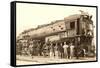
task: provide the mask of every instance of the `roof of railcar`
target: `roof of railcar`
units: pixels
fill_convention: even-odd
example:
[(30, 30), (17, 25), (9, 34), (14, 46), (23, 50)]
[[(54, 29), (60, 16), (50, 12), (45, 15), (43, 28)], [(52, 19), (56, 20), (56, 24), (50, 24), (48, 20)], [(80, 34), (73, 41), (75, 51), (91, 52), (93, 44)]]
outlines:
[(75, 15), (71, 15), (69, 16), (64, 18), (65, 22), (66, 21), (74, 20), (80, 18), (81, 14), (73, 14)]

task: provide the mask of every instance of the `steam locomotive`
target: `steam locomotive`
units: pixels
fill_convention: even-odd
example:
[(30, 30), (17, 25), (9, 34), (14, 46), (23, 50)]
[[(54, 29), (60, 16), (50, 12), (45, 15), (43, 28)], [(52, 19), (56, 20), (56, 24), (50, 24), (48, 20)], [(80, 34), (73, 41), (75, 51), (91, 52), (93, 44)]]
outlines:
[(31, 28), (33, 29), (26, 30), (20, 34), (19, 38), (18, 39), (18, 40), (21, 39), (29, 41), (29, 40), (35, 42), (33, 41), (37, 42), (36, 41), (44, 43), (53, 42), (53, 43), (57, 42), (58, 43), (62, 43), (64, 42), (71, 43), (69, 42), (74, 43), (72, 44), (78, 47), (83, 48), (87, 51), (85, 52), (90, 54), (87, 55), (91, 55), (92, 54), (91, 51), (93, 50), (92, 43), (94, 36), (94, 27), (92, 19), (92, 16), (82, 11), (81, 10), (81, 14), (77, 14), (71, 15), (67, 17), (66, 16), (63, 20), (59, 20), (53, 21), (49, 24), (40, 25), (36, 28)]

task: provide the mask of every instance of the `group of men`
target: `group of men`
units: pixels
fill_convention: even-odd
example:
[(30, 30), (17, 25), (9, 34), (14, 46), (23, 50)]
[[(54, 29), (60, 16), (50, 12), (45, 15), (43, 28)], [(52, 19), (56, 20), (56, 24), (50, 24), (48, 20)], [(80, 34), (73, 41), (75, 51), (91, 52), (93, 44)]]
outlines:
[[(34, 44), (32, 43), (27, 46), (26, 44), (26, 47), (23, 43), (24, 47), (21, 48), (21, 46), (20, 48), (21, 50), (20, 51), (21, 53), (19, 54), (22, 54), (30, 56), (33, 58), (35, 56), (41, 56), (53, 58), (62, 58), (71, 59), (75, 56), (76, 57), (78, 57), (78, 55), (74, 53), (78, 53), (77, 49), (78, 51), (79, 47), (78, 49), (73, 43), (61, 42), (63, 43), (54, 43), (50, 42), (48, 45), (47, 43), (41, 44), (42, 43)], [(75, 50), (76, 48), (76, 51)], [(84, 51), (85, 53), (85, 50)]]
[(56, 42), (55, 47), (51, 42), (50, 49), (50, 57), (52, 58), (56, 57), (54, 58), (69, 58), (69, 59), (73, 58), (74, 54), (74, 46), (71, 42), (68, 46), (68, 43), (67, 45), (65, 41), (63, 45), (62, 43), (58, 44)]

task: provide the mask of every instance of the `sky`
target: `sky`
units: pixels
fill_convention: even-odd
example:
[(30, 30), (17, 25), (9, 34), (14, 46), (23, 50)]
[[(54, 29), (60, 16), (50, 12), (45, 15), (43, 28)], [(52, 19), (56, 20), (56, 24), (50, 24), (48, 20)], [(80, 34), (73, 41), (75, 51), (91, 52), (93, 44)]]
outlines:
[[(67, 6), (55, 5), (51, 5), (37, 4), (20, 3), (17, 3), (16, 10), (16, 34), (17, 36), (22, 32), (25, 30), (32, 28), (35, 28), (39, 25), (47, 24), (53, 21), (58, 20), (64, 19), (65, 17), (75, 14), (80, 14), (80, 13), (79, 9), (80, 10), (87, 12), (91, 15), (93, 15), (93, 18), (92, 19), (94, 23), (94, 25), (96, 28), (96, 8), (92, 7), (87, 7), (73, 6)], [(96, 35), (96, 29), (95, 27), (94, 30), (94, 35)]]

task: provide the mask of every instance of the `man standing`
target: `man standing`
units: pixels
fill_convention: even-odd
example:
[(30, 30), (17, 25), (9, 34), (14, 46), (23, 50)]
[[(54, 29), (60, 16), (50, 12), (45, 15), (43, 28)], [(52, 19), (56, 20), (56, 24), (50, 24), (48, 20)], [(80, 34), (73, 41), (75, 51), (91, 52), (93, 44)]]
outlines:
[(52, 43), (50, 45), (50, 58), (54, 58), (54, 47)]
[(29, 48), (29, 54), (33, 59), (33, 45), (34, 44), (30, 43)]
[(68, 46), (65, 41), (63, 46), (64, 52), (64, 57), (67, 58), (68, 58), (68, 51), (67, 48), (68, 50)]
[(55, 52), (55, 58), (58, 58), (59, 56), (58, 49), (58, 45), (57, 42), (54, 48)]
[(60, 57), (63, 58), (64, 57), (64, 53), (63, 44), (61, 42), (59, 46)]
[(74, 46), (71, 42), (70, 44), (70, 59), (72, 59), (74, 54)]

